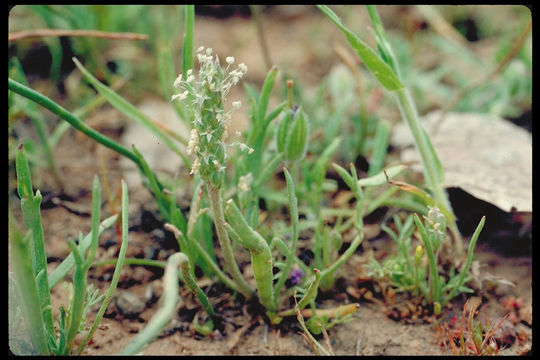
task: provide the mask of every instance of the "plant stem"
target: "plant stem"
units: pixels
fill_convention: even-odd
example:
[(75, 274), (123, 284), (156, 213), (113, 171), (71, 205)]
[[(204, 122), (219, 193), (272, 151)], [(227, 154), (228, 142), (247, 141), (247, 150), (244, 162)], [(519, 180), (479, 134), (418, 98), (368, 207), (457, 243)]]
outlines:
[(414, 220), (419, 231), (421, 235), (428, 259), (429, 267), (429, 274), (431, 286), (430, 287), (430, 297), (429, 301), (433, 303), (440, 301), (440, 293), (439, 276), (437, 267), (437, 263), (433, 247), (432, 240), (421, 221), (417, 214), (414, 214)]
[(192, 294), (198, 298), (205, 311), (206, 311), (211, 318), (215, 318), (216, 315), (210, 302), (208, 298), (196, 282), (196, 281), (192, 273), (190, 262), (187, 256), (183, 253), (179, 253), (180, 257), (179, 265), (186, 285), (191, 290)]
[(141, 165), (138, 158), (130, 151), (126, 148), (91, 128), (68, 111), (49, 98), (39, 93), (34, 90), (8, 78), (8, 86), (10, 90), (35, 102), (44, 107), (72, 125), (76, 129), (80, 131), (84, 134), (105, 146), (132, 160), (140, 169)]
[(299, 232), (298, 227), (299, 218), (297, 200), (294, 184), (294, 170), (296, 170), (296, 166), (292, 166), (293, 174), (291, 175), (286, 168), (283, 168), (284, 173), (286, 178), (290, 212), (290, 219), (292, 226), (292, 240), (288, 248), (289, 252), (286, 257), (285, 267), (282, 270), (282, 275), (278, 281), (274, 289), (274, 296), (276, 301), (282, 286), (283, 286), (289, 275), (290, 271), (295, 255)]
[(79, 331), (83, 314), (85, 299), (86, 301), (87, 283), (86, 273), (85, 269), (83, 255), (79, 251), (73, 240), (71, 239), (69, 244), (72, 250), (74, 257), (76, 266), (74, 272), (72, 281), (73, 283), (73, 294), (68, 317), (68, 329), (66, 337), (66, 342), (64, 347), (62, 350), (62, 355), (70, 355), (71, 349), (73, 346), (75, 338)]
[(236, 262), (230, 240), (225, 226), (225, 222), (222, 199), (220, 188), (214, 186), (210, 183), (206, 182), (207, 192), (209, 196), (214, 219), (214, 223), (217, 235), (218, 241), (222, 250), (226, 269), (230, 274), (238, 286), (239, 291), (249, 300), (253, 295), (253, 291), (247, 283), (240, 271)]
[(23, 145), (21, 144), (18, 149), (16, 156), (16, 170), (18, 185), (18, 193), (21, 199), (21, 210), (22, 210), (26, 229), (32, 230), (32, 251), (31, 256), (34, 275), (36, 278), (39, 296), (37, 300), (39, 300), (40, 308), (43, 313), (43, 319), (46, 329), (49, 334), (54, 334), (54, 327), (52, 314), (50, 306), (50, 300), (49, 285), (47, 275), (47, 261), (45, 249), (45, 242), (40, 209), (42, 197), (38, 189), (34, 195), (32, 186), (30, 170), (26, 157)]
[(259, 298), (269, 313), (269, 317), (272, 319), (275, 311), (277, 310), (277, 306), (274, 300), (272, 281), (272, 257), (270, 249), (265, 239), (248, 225), (246, 221), (233, 201), (229, 199), (225, 212), (228, 222), (224, 225), (230, 234), (246, 248), (250, 251), (254, 276), (256, 281)]
[[(413, 136), (416, 148), (420, 154), (423, 164), (425, 181), (432, 192), (434, 199), (447, 209), (452, 210), (447, 197), (440, 183), (440, 178), (439, 171), (436, 167), (438, 162), (437, 156), (428, 142), (429, 141), (419, 119), (416, 107), (409, 92), (406, 88), (395, 91), (397, 101), (403, 118), (406, 122)], [(455, 248), (457, 257), (461, 257), (463, 253), (463, 242), (454, 220), (450, 222), (449, 226), (454, 233), (455, 237)]]

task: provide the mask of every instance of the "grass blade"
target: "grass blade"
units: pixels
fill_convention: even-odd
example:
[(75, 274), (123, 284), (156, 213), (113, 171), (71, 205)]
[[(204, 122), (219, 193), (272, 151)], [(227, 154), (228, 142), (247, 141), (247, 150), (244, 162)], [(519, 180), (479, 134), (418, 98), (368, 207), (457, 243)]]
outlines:
[(131, 151), (114, 141), (91, 128), (68, 111), (49, 98), (22, 84), (9, 78), (8, 79), (8, 86), (10, 90), (39, 104), (69, 123), (76, 129), (80, 131), (84, 134), (105, 146), (128, 158), (136, 163), (140, 168), (140, 164), (138, 159)]
[[(117, 93), (102, 83), (96, 78), (74, 57), (72, 59), (77, 67), (81, 72), (86, 80), (91, 83), (101, 95), (106, 98), (109, 103), (124, 114), (144, 126), (160, 139), (165, 144), (176, 153), (186, 162), (187, 158), (179, 148), (165, 132), (148, 117), (141, 112), (135, 107)], [(189, 159), (186, 164), (190, 164)]]
[(45, 326), (41, 309), (35, 303), (39, 296), (36, 279), (33, 273), (33, 268), (31, 260), (31, 249), (29, 245), (31, 237), (29, 232), (25, 237), (21, 234), (10, 215), (9, 220), (9, 252), (16, 282), (21, 294), (19, 298), (22, 299), (22, 307), (24, 308), (25, 320), (27, 323), (27, 327), (30, 333), (30, 338), (35, 350), (42, 355), (49, 355), (49, 352), (46, 339)]
[(32, 250), (31, 257), (34, 276), (36, 276), (37, 286), (39, 297), (40, 310), (43, 311), (43, 319), (47, 330), (50, 334), (54, 334), (54, 327), (52, 313), (50, 307), (50, 297), (48, 279), (46, 276), (37, 277), (39, 273), (47, 274), (47, 258), (45, 250), (45, 242), (40, 209), (42, 197), (39, 189), (34, 196), (31, 180), (30, 170), (23, 146), (20, 144), (16, 156), (16, 170), (18, 186), (18, 192), (21, 199), (20, 205), (22, 210), (26, 229), (32, 231), (32, 237), (31, 246)]
[[(48, 277), (49, 289), (51, 289), (59, 283), (67, 274), (75, 264), (73, 254), (69, 254), (60, 264)], [(119, 215), (114, 215), (101, 222), (99, 229), (99, 236), (106, 229), (112, 226), (116, 221)], [(90, 247), (91, 243), (92, 233), (89, 233), (79, 244), (79, 248), (81, 252), (85, 251)]]
[(389, 91), (394, 91), (402, 89), (404, 87), (399, 79), (390, 66), (383, 61), (371, 48), (346, 27), (342, 23), (339, 17), (330, 9), (324, 5), (317, 5), (320, 11), (328, 17), (331, 21), (335, 23), (338, 27), (345, 35), (347, 40), (352, 48), (356, 51), (367, 67), (385, 88)]
[(122, 236), (122, 241), (111, 283), (107, 292), (104, 300), (100, 307), (93, 323), (83, 342), (79, 346), (77, 350), (77, 354), (80, 355), (88, 342), (89, 342), (97, 328), (112, 298), (113, 294), (116, 289), (120, 276), (125, 260), (129, 239), (128, 233), (129, 225), (129, 197), (127, 185), (123, 179), (122, 182), (122, 197), (121, 214)]

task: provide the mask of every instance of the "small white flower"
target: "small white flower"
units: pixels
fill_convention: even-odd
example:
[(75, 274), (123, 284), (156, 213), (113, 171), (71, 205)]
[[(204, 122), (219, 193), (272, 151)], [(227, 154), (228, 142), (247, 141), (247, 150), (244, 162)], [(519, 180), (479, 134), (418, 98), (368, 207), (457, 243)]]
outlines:
[(192, 75), (192, 71), (193, 73), (192, 69), (188, 69), (186, 73), (187, 77), (188, 76)]
[(198, 52), (202, 52), (200, 51), (204, 50), (204, 46), (200, 46), (197, 51)]
[(183, 91), (185, 92), (174, 95), (171, 97), (171, 101), (173, 101), (179, 98), (181, 100), (185, 100), (187, 98), (188, 92), (189, 91)]
[(230, 124), (231, 120), (231, 115), (227, 113), (225, 114), (224, 115), (222, 121), (223, 125), (226, 127)]
[(243, 176), (240, 177), (239, 180), (238, 188), (242, 191), (244, 192), (248, 192), (250, 190), (250, 186), (252, 182), (253, 178), (250, 172), (247, 175)]
[(196, 174), (199, 170), (201, 165), (199, 160), (197, 157), (192, 164), (192, 168), (191, 169), (190, 174)]
[(248, 68), (244, 63), (240, 63), (242, 64), (239, 64), (239, 67), (240, 71), (244, 73), (244, 74), (247, 73), (248, 69)]
[(191, 83), (194, 79), (194, 77), (195, 76), (191, 75), (187, 77), (186, 81), (187, 83)]
[(231, 103), (233, 104), (232, 105), (233, 109), (237, 110), (240, 109), (241, 105), (242, 105), (241, 101), (235, 101)]
[(206, 54), (209, 55), (211, 55), (213, 50), (212, 48), (207, 48), (206, 50)]
[(240, 143), (239, 146), (242, 152), (243, 151), (248, 151), (248, 155), (249, 154), (253, 153), (254, 149), (250, 147), (243, 143)]
[(226, 58), (227, 65), (228, 64), (233, 64), (235, 60), (234, 57), (230, 56)]
[(224, 171), (226, 169), (224, 165), (223, 167), (215, 158), (213, 161), (214, 166), (219, 170), (217, 171)]
[(179, 87), (182, 81), (182, 74), (179, 74), (177, 78), (175, 80), (173, 85), (176, 87)]
[(196, 129), (192, 129), (190, 134), (190, 138), (186, 151), (188, 155), (190, 155), (198, 150), (199, 137)]

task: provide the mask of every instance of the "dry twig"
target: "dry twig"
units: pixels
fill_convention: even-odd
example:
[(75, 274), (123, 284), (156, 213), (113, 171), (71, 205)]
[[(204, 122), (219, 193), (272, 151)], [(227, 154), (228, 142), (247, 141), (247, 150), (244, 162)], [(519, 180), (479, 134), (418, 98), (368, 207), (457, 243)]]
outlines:
[(10, 42), (29, 38), (52, 37), (63, 37), (67, 36), (72, 37), (84, 37), (105, 38), (115, 40), (147, 40), (149, 35), (132, 33), (123, 33), (107, 32), (95, 30), (47, 29), (35, 29), (9, 33), (8, 35), (8, 42)]

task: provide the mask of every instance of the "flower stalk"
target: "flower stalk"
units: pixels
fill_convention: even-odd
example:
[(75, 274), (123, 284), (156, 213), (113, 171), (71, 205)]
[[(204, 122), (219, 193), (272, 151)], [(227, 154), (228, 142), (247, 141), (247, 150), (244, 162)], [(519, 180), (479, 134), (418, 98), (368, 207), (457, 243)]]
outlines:
[[(228, 130), (232, 113), (241, 107), (241, 101), (233, 101), (231, 110), (225, 111), (226, 98), (232, 86), (236, 85), (247, 72), (247, 66), (241, 62), (235, 70), (230, 69), (235, 60), (232, 56), (225, 59), (226, 67), (222, 68), (218, 56), (213, 54), (213, 49), (201, 47), (197, 51), (197, 56), (200, 66), (197, 79), (192, 69), (187, 69), (184, 74), (180, 74), (174, 82), (174, 86), (181, 91), (172, 96), (172, 100), (179, 100), (188, 102), (193, 115), (192, 129), (186, 153), (194, 158), (190, 173), (200, 175), (205, 185), (210, 201), (217, 238), (223, 253), (225, 270), (230, 274), (238, 289), (247, 298), (251, 298), (253, 293), (243, 276), (234, 257), (233, 248), (225, 224), (223, 209), (223, 200), (221, 192), (225, 177), (227, 154), (225, 140), (228, 136)], [(244, 144), (239, 144), (242, 149), (249, 148)], [(249, 153), (253, 150), (247, 149)]]

